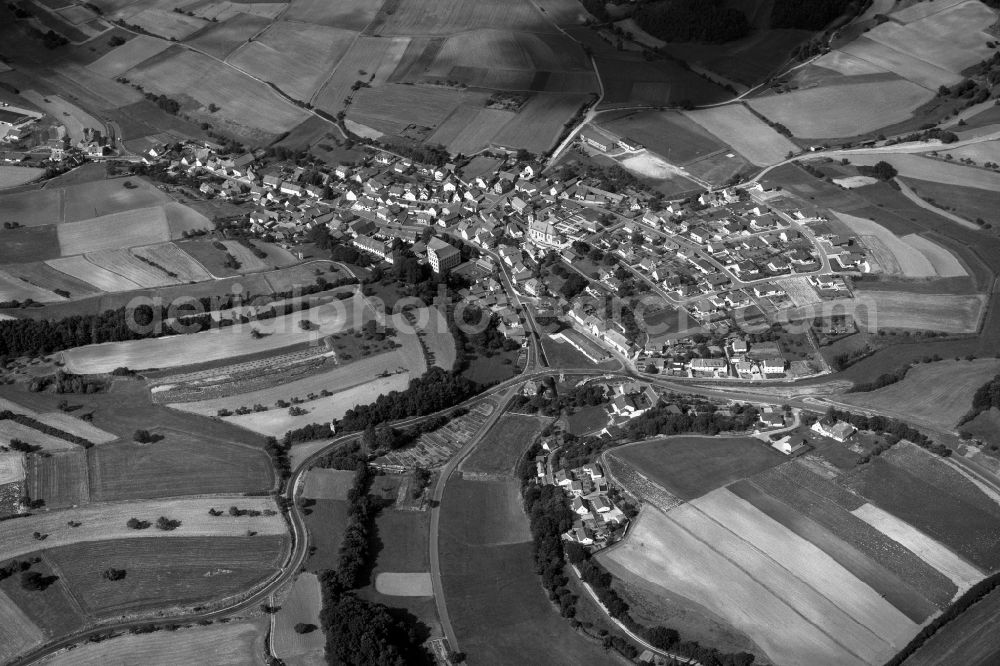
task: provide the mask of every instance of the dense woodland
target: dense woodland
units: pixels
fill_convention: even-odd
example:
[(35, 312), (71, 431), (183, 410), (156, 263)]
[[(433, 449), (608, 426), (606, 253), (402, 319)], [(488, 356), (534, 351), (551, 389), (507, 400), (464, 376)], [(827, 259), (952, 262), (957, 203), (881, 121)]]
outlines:
[(984, 411), (988, 411), (992, 408), (1000, 408), (1000, 375), (998, 375), (978, 389), (973, 396), (971, 410), (962, 418), (962, 423), (970, 421)]
[(750, 25), (745, 14), (741, 11), (727, 6), (723, 0), (663, 0), (641, 6), (635, 13), (633, 18), (642, 29), (654, 36), (668, 42), (689, 42), (722, 43), (741, 38), (750, 32)]

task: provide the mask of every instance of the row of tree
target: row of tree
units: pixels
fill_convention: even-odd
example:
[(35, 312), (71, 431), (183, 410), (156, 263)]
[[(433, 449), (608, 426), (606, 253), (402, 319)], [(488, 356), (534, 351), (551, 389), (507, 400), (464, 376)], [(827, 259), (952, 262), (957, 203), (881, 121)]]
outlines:
[(88, 448), (94, 446), (93, 442), (77, 435), (64, 431), (39, 421), (27, 415), (13, 412), (9, 410), (0, 411), (0, 422), (7, 420), (15, 422), (51, 436)]

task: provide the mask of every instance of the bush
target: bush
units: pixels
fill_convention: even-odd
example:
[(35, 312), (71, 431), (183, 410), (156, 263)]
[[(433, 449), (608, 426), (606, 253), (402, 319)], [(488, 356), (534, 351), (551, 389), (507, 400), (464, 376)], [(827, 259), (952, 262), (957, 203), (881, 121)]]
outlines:
[(156, 527), (159, 529), (165, 531), (172, 531), (181, 525), (181, 521), (162, 516), (157, 520)]
[(149, 521), (142, 520), (132, 517), (127, 522), (127, 526), (131, 529), (139, 530), (143, 530), (149, 528), (151, 524)]

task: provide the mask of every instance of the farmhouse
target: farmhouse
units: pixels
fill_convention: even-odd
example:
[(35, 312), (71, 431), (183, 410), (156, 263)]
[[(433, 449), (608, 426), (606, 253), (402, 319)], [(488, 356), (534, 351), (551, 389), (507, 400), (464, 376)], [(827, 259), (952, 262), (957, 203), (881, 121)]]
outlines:
[(852, 425), (846, 422), (833, 420), (834, 419), (824, 418), (815, 422), (811, 429), (816, 432), (824, 436), (832, 438), (839, 442), (844, 442), (853, 435), (856, 430)]
[(786, 455), (791, 455), (801, 450), (807, 446), (807, 440), (801, 435), (786, 435), (772, 443), (772, 447)]

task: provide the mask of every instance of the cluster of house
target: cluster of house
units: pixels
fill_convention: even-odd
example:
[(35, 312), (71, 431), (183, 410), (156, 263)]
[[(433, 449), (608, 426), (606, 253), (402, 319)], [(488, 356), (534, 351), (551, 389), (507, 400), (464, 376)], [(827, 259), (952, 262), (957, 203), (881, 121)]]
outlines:
[(608, 496), (609, 486), (600, 463), (590, 463), (574, 469), (561, 469), (551, 473), (546, 472), (544, 456), (540, 456), (536, 461), (539, 482), (559, 486), (571, 499), (571, 509), (576, 516), (572, 528), (564, 534), (562, 538), (588, 546), (605, 547), (614, 541), (616, 536), (620, 536), (628, 520), (624, 512), (616, 506)]

